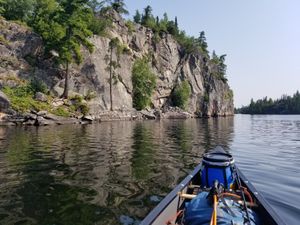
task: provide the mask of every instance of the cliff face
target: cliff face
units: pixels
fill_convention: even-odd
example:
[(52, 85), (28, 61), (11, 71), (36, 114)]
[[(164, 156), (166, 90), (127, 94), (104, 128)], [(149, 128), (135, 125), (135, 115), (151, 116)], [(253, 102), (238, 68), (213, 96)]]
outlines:
[[(233, 115), (234, 111), (232, 93), (227, 83), (212, 75), (215, 69), (213, 64), (200, 54), (183, 54), (180, 46), (171, 35), (165, 34), (160, 40), (154, 41), (153, 32), (142, 26), (137, 24), (129, 29), (124, 20), (118, 14), (113, 13), (113, 27), (109, 32), (109, 36), (118, 38), (125, 51), (121, 52), (113, 51), (113, 60), (119, 63), (119, 67), (114, 69), (115, 77), (113, 84), (113, 110), (132, 111), (132, 86), (131, 77), (133, 64), (136, 59), (147, 55), (151, 60), (151, 67), (157, 78), (157, 84), (156, 89), (152, 96), (152, 107), (158, 110), (165, 111), (172, 103), (170, 96), (176, 85), (186, 79), (191, 86), (191, 96), (186, 110), (190, 113), (199, 116), (220, 116)], [(54, 68), (51, 58), (41, 57), (42, 51), (42, 42), (40, 38), (29, 30), (19, 25), (2, 20), (0, 34), (5, 40), (0, 41), (0, 85), (7, 85), (7, 81), (14, 86), (12, 77), (17, 76), (27, 78), (33, 74), (43, 78), (54, 94), (58, 96), (63, 92), (63, 70)], [(71, 70), (70, 89), (71, 95), (78, 93), (84, 96), (93, 93), (96, 97), (89, 102), (90, 113), (96, 116), (110, 109), (109, 80), (109, 46), (110, 38), (95, 36), (90, 39), (96, 48), (92, 54), (84, 50), (84, 62), (79, 66), (73, 65)]]

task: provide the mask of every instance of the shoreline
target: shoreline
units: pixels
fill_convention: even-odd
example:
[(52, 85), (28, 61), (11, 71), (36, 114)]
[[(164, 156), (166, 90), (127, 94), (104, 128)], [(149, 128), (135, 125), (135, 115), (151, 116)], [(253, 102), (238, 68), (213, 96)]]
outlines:
[(216, 118), (221, 117), (227, 117), (234, 116), (234, 114), (230, 115), (221, 115), (211, 116), (203, 115), (205, 116), (192, 114), (188, 112), (176, 109), (172, 109), (165, 112), (152, 110), (148, 111), (147, 110), (137, 111), (104, 111), (95, 116), (96, 115), (90, 115), (75, 117), (67, 117), (57, 116), (47, 112), (48, 111), (38, 111), (40, 112), (31, 111), (30, 113), (26, 113), (14, 115), (4, 114), (6, 113), (0, 113), (0, 126), (51, 126), (55, 125), (78, 124), (82, 124), (80, 125), (105, 122), (120, 121), (137, 121), (152, 120), (179, 119), (202, 118), (208, 118), (212, 117)]

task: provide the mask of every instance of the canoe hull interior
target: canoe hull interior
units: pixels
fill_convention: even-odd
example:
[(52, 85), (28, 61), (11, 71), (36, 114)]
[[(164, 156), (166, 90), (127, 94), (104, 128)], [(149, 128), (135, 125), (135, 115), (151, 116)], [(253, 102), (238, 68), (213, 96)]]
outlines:
[[(148, 215), (141, 223), (143, 225), (166, 225), (168, 220), (171, 224), (175, 224), (176, 216), (178, 210), (183, 208), (186, 198), (182, 198), (179, 193), (191, 194), (191, 186), (201, 186), (201, 176), (202, 164), (199, 164), (190, 175), (189, 175), (164, 198)], [(237, 167), (236, 170), (241, 180), (242, 186), (246, 187), (251, 194), (256, 204), (256, 206), (254, 210), (257, 214), (261, 222), (260, 224), (277, 225), (277, 224), (284, 225), (284, 221), (280, 218), (261, 195), (257, 191), (254, 187), (246, 178)]]

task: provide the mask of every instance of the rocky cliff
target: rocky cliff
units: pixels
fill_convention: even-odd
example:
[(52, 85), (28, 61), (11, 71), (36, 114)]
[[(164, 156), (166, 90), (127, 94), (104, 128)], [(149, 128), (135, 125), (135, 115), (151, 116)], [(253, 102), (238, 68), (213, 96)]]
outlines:
[[(234, 111), (232, 93), (227, 82), (214, 76), (215, 65), (204, 56), (199, 53), (195, 54), (184, 54), (182, 48), (170, 34), (164, 34), (158, 41), (154, 38), (151, 30), (138, 24), (128, 27), (124, 19), (112, 11), (113, 28), (109, 30), (108, 37), (93, 36), (91, 40), (95, 49), (92, 54), (83, 48), (84, 60), (80, 66), (73, 65), (71, 69), (70, 90), (70, 95), (78, 94), (84, 96), (93, 93), (93, 98), (88, 103), (91, 115), (98, 118), (110, 109), (108, 57), (109, 53), (109, 43), (111, 38), (118, 37), (124, 51), (113, 51), (113, 58), (120, 65), (114, 69), (116, 75), (113, 84), (113, 111), (134, 112), (132, 100), (132, 84), (131, 77), (133, 64), (136, 59), (145, 56), (150, 57), (152, 71), (157, 77), (157, 83), (155, 91), (152, 96), (152, 108), (162, 114), (172, 110), (171, 94), (175, 87), (184, 80), (188, 81), (191, 89), (191, 93), (186, 112), (193, 116), (222, 116), (233, 115)], [(55, 65), (52, 57), (44, 57), (43, 52), (43, 46), (41, 38), (29, 29), (22, 25), (0, 19), (0, 88), (7, 85), (11, 87), (18, 86), (19, 78), (28, 79), (32, 76), (40, 77), (50, 89), (52, 94), (58, 97), (62, 94), (64, 82), (63, 77), (63, 70)], [(7, 106), (8, 101), (2, 104)]]

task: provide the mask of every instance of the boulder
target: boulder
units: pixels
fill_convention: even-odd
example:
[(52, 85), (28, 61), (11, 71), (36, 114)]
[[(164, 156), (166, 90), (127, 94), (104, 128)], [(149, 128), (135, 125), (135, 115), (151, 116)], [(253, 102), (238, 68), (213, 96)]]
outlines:
[(38, 117), (39, 116), (43, 116), (47, 115), (48, 112), (46, 111), (41, 111), (37, 112)]
[(147, 110), (143, 110), (140, 112), (144, 118), (154, 120), (156, 119), (156, 117), (153, 112), (145, 111)]
[(35, 100), (42, 102), (47, 102), (48, 98), (46, 97), (48, 96), (40, 92), (37, 92), (34, 97)]
[(0, 112), (3, 112), (7, 110), (10, 106), (10, 102), (7, 96), (1, 91), (0, 92)]
[(85, 115), (87, 116), (83, 116), (82, 119), (83, 121), (87, 121), (92, 122), (94, 119), (94, 117), (90, 115)]

